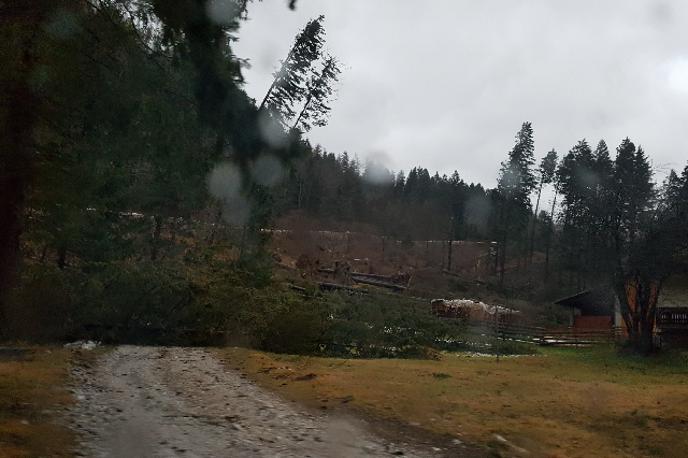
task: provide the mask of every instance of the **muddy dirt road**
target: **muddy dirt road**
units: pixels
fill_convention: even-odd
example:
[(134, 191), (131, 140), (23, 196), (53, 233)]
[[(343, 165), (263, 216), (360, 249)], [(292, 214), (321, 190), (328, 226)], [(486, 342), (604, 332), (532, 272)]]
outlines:
[(256, 457), (346, 457), (435, 456), (431, 449), (414, 448), (408, 444), (388, 442), (367, 432), (365, 422), (350, 418), (338, 418), (306, 411), (257, 386), (237, 372), (223, 366), (214, 356), (202, 349), (121, 346), (106, 354), (93, 367), (78, 367), (74, 369), (74, 394), (79, 401), (70, 413), (70, 421), (81, 437), (81, 455), (99, 457)]

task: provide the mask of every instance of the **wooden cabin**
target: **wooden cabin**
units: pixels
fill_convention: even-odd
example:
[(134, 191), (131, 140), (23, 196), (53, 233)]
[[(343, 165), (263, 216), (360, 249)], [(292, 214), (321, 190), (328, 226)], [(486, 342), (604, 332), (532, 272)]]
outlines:
[(661, 290), (657, 305), (656, 324), (657, 333), (662, 346), (679, 346), (684, 347), (688, 346), (688, 275), (676, 275), (669, 278), (664, 284)]
[(612, 291), (604, 289), (593, 289), (591, 290), (585, 290), (570, 296), (555, 301), (555, 304), (565, 307), (570, 310), (570, 320), (569, 325), (575, 329), (602, 330), (611, 329), (622, 325), (621, 321), (622, 319), (619, 310), (618, 303)]
[[(664, 284), (661, 290), (657, 305), (655, 330), (655, 334), (662, 346), (675, 346), (688, 347), (688, 274), (671, 276)], [(575, 329), (589, 329), (587, 330), (618, 328), (625, 332), (625, 325), (621, 315), (619, 303), (614, 294), (611, 290), (597, 289), (582, 291), (574, 295), (557, 300), (555, 304), (566, 307), (570, 310), (570, 326)]]

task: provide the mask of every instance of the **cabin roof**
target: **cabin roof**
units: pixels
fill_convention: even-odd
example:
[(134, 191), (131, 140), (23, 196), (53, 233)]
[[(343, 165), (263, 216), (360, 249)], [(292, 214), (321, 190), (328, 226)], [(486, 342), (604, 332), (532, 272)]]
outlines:
[(587, 296), (592, 291), (588, 290), (583, 290), (573, 295), (558, 299), (558, 300), (554, 301), (555, 304), (560, 305), (569, 305), (573, 302), (575, 302)]
[(613, 311), (614, 298), (611, 291), (602, 289), (587, 289), (574, 294), (560, 299), (554, 302), (555, 304), (568, 307), (578, 308), (583, 315), (598, 316), (602, 316), (611, 315)]
[(688, 308), (688, 275), (684, 274), (678, 274), (672, 276), (666, 280), (662, 287), (658, 303), (658, 308)]

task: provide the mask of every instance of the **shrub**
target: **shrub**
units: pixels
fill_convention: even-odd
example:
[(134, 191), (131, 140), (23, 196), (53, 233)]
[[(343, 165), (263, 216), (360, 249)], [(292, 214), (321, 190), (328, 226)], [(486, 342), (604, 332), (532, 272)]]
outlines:
[(232, 264), (215, 260), (211, 257), (196, 258), (188, 255), (184, 260), (164, 259), (155, 262), (131, 260), (84, 264), (80, 269), (66, 270), (43, 266), (30, 266), (25, 269), (21, 283), (12, 294), (7, 318), (14, 337), (32, 340), (59, 340), (89, 338), (115, 343), (198, 344), (229, 344), (249, 346), (275, 352), (369, 358), (392, 357), (415, 358), (438, 358), (440, 351), (472, 350), (505, 354), (532, 354), (532, 347), (525, 344), (497, 340), (484, 333), (473, 333), (459, 320), (441, 320), (431, 314), (427, 303), (400, 295), (376, 294), (356, 295), (310, 291), (300, 296), (271, 280), (267, 263), (257, 260), (258, 264)]
[(270, 313), (265, 332), (262, 340), (261, 347), (269, 351), (278, 352), (309, 354), (316, 352), (323, 337), (327, 323), (326, 311), (319, 302), (300, 299), (286, 296), (278, 308)]
[(69, 280), (61, 270), (51, 266), (30, 266), (22, 272), (19, 285), (8, 294), (5, 310), (6, 330), (6, 338), (41, 342), (58, 340), (69, 333), (75, 325), (73, 313), (73, 298), (72, 287)]

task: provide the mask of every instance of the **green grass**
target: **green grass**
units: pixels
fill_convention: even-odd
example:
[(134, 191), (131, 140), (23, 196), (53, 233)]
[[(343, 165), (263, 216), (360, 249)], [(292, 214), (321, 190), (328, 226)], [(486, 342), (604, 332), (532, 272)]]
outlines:
[(624, 352), (613, 346), (600, 346), (587, 348), (546, 348), (542, 350), (543, 354), (575, 364), (581, 377), (588, 376), (597, 379), (603, 378), (621, 383), (644, 383), (651, 382), (661, 383), (666, 376), (687, 376), (686, 383), (688, 383), (688, 352), (669, 351), (647, 356)]
[(430, 432), (455, 437), (467, 442), (496, 446), (493, 435), (498, 434), (537, 456), (579, 457), (638, 456), (680, 456), (688, 447), (688, 408), (688, 368), (684, 354), (674, 353), (645, 358), (621, 355), (613, 347), (589, 348), (544, 348), (538, 356), (522, 356), (509, 358), (473, 357), (455, 353), (445, 353), (440, 361), (403, 359), (346, 359), (287, 356), (237, 349), (219, 351), (232, 367), (239, 366), (257, 381), (287, 397), (317, 408), (352, 408), (380, 418), (416, 424)]

